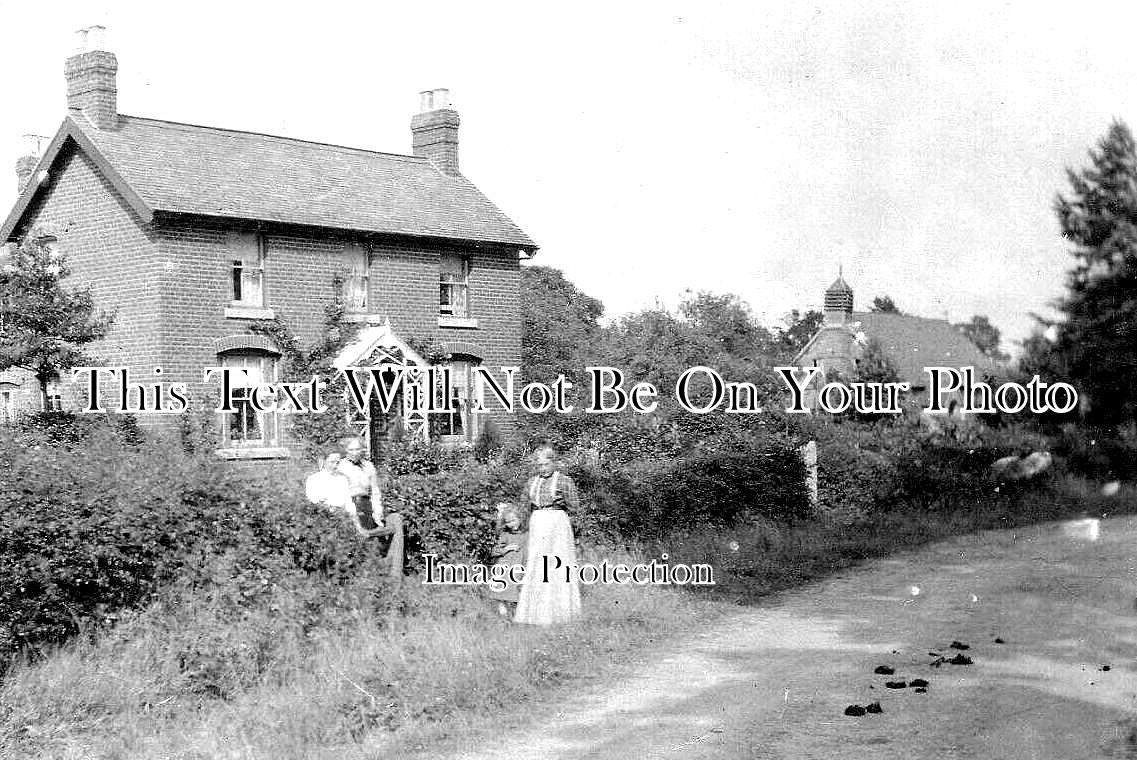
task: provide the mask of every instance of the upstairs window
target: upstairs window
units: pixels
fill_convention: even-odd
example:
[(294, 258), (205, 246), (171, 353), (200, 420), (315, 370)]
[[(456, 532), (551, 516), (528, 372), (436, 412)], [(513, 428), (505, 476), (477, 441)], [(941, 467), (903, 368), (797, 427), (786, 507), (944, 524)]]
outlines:
[(454, 254), (441, 254), (440, 259), (440, 302), (439, 311), (440, 315), (459, 317), (468, 317), (468, 261), (465, 257)]
[(230, 235), (231, 269), (230, 283), (231, 287), (231, 300), (236, 305), (259, 308), (264, 307), (265, 303), (264, 272), (265, 254), (263, 237), (257, 233), (235, 232)]
[(344, 251), (344, 263), (347, 273), (343, 283), (343, 298), (345, 310), (350, 313), (366, 313), (369, 308), (369, 280), (370, 258), (368, 250), (359, 244), (349, 244)]

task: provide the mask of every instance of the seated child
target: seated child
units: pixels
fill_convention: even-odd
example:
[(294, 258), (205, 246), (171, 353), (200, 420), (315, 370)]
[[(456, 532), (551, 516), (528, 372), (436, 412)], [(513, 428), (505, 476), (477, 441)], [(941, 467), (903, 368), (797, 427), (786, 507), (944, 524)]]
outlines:
[(500, 504), (499, 520), (501, 527), (500, 536), (492, 551), (495, 566), (503, 569), (495, 571), (495, 577), (504, 578), (505, 588), (497, 591), (492, 585), (489, 589), (490, 597), (497, 602), (497, 612), (504, 617), (512, 618), (519, 596), (520, 589), (517, 584), (511, 583), (508, 577), (509, 567), (517, 565), (524, 568), (525, 564), (528, 535), (523, 529), (523, 521), (519, 511), (514, 505)]

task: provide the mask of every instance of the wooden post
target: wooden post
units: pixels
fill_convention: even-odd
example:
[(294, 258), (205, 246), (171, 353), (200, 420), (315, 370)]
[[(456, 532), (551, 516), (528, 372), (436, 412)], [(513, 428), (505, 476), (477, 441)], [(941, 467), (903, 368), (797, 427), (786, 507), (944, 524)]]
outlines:
[(404, 567), (404, 529), (403, 518), (399, 513), (385, 515), (385, 527), (392, 531), (387, 556), (389, 563), (389, 573), (391, 577), (402, 579)]
[(806, 471), (806, 484), (810, 500), (811, 507), (816, 510), (818, 506), (819, 499), (818, 486), (818, 470), (817, 447), (816, 441), (811, 440), (800, 448), (800, 452)]

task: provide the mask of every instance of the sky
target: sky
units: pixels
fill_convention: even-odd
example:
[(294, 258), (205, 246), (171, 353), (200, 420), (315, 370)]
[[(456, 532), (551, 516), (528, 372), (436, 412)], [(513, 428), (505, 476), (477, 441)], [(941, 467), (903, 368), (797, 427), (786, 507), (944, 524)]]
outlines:
[(855, 292), (857, 310), (887, 293), (905, 312), (960, 322), (975, 314), (989, 315), (1012, 351), (1061, 291), (1069, 260), (1052, 210), (1055, 194), (1066, 189), (1065, 167), (1079, 168), (1114, 118), (1137, 124), (1137, 58), (1131, 45), (1137, 4), (832, 2), (544, 3), (521, 2), (341, 3), (118, 3), (91, 1), (7, 4), (0, 14), (0, 59), (7, 102), (0, 116), (0, 158), (7, 156), (11, 182), (0, 183), (0, 206), (9, 209), (16, 197), (15, 158), (27, 152), (22, 134), (53, 135), (65, 115), (64, 58), (76, 51), (76, 29), (100, 23), (119, 62), (118, 100), (121, 113), (409, 154), (409, 124), (421, 90), (447, 87), (461, 118), (461, 170), (542, 247), (532, 263), (559, 268), (582, 290), (604, 302), (609, 319), (658, 303), (675, 307), (686, 290), (738, 294), (767, 325), (777, 325), (791, 309), (815, 309), (840, 268)]

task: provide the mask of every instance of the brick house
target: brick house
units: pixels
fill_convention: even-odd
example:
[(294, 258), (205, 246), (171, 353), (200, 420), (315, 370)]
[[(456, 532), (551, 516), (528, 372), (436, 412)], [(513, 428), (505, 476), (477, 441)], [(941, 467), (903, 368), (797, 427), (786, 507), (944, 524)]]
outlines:
[[(0, 241), (15, 242), (30, 236), (54, 241), (68, 257), (76, 284), (90, 286), (98, 307), (118, 312), (111, 334), (92, 349), (107, 365), (129, 367), (132, 382), (185, 382), (192, 403), (200, 404), (219, 383), (203, 383), (203, 367), (241, 366), (251, 379), (276, 380), (281, 350), (268, 339), (249, 330), (252, 321), (281, 317), (303, 345), (318, 338), (327, 306), (341, 298), (352, 321), (365, 323), (352, 350), (360, 362), (394, 357), (415, 365), (424, 362), (409, 344), (431, 341), (450, 356), (457, 413), (441, 415), (414, 433), (450, 441), (472, 441), (490, 418), (508, 436), (515, 422), (499, 405), (472, 416), (470, 366), (481, 364), (494, 368), (520, 364), (520, 259), (534, 255), (537, 245), (458, 171), (458, 114), (449, 107), (447, 90), (423, 92), (420, 112), (411, 119), (413, 155), (398, 155), (118, 114), (116, 102), (117, 58), (96, 44), (66, 61), (68, 114), (41, 157), (17, 162), (22, 192), (0, 231)], [(236, 414), (221, 415), (223, 454), (235, 458), (280, 458), (289, 454), (286, 415), (259, 414), (246, 403)], [(0, 376), (0, 400), (7, 415), (27, 403), (35, 385), (10, 372)], [(393, 419), (354, 420), (378, 454), (379, 436)], [(76, 403), (78, 390), (62, 382), (53, 389), (54, 404)], [(147, 425), (171, 425), (170, 415), (138, 414)]]
[(824, 293), (823, 323), (791, 363), (798, 367), (821, 367), (824, 374), (834, 373), (846, 380), (854, 379), (864, 348), (869, 340), (876, 339), (896, 369), (899, 381), (908, 383), (911, 391), (906, 398), (926, 406), (928, 377), (923, 368), (937, 366), (957, 368), (971, 366), (975, 368), (976, 379), (1005, 374), (1001, 367), (977, 348), (970, 340), (947, 321), (887, 312), (854, 312), (854, 290), (840, 276)]

